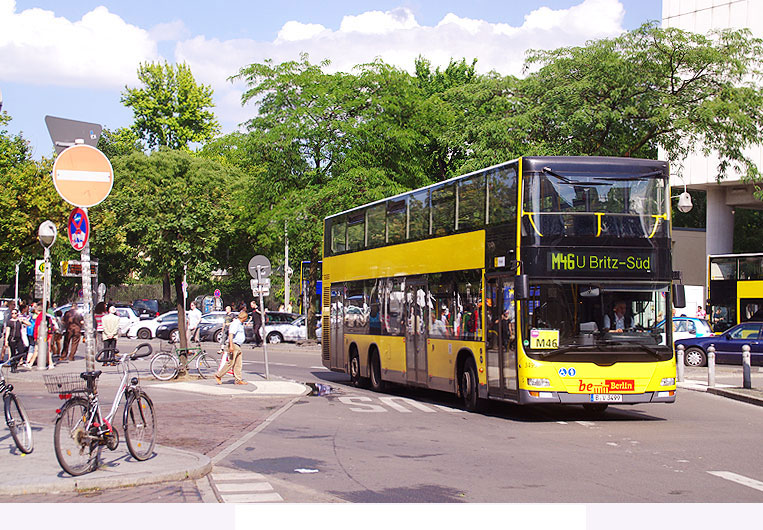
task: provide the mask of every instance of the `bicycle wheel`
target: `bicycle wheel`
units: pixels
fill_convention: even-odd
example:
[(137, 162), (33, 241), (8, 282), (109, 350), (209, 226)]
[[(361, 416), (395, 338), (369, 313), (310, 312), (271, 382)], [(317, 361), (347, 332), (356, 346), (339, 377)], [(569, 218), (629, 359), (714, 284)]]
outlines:
[(154, 377), (162, 381), (166, 381), (175, 377), (178, 373), (179, 365), (177, 358), (173, 355), (168, 353), (160, 353), (153, 357), (150, 363), (150, 370)]
[(6, 422), (18, 449), (23, 453), (28, 454), (34, 450), (31, 425), (25, 410), (14, 393), (9, 393), (5, 395), (4, 402)]
[(133, 394), (128, 397), (124, 413), (124, 433), (129, 452), (137, 460), (142, 461), (147, 459), (152, 455), (156, 436), (156, 419), (152, 402), (145, 392), (140, 391), (137, 395)]
[(96, 442), (92, 441), (86, 429), (86, 425), (88, 410), (88, 400), (76, 397), (67, 401), (63, 406), (55, 424), (54, 433), (54, 446), (56, 458), (64, 471), (74, 476), (78, 476), (93, 470), (97, 463), (97, 453), (93, 455)]
[(217, 370), (217, 364), (213, 358), (205, 352), (203, 352), (196, 358), (196, 369), (200, 377), (205, 379), (211, 377)]

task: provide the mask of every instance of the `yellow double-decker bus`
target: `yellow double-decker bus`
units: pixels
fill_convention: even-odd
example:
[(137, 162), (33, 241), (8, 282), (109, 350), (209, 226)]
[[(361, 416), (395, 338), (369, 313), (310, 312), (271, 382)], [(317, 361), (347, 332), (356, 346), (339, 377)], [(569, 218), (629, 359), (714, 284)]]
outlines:
[(751, 320), (758, 321), (763, 320), (763, 253), (750, 253), (748, 254), (735, 254), (713, 255), (708, 256), (708, 312), (707, 317), (712, 323), (713, 331), (717, 333), (722, 332), (737, 324)]
[(457, 393), (468, 409), (475, 409), (482, 399), (498, 399), (524, 404), (579, 404), (598, 412), (608, 405), (674, 401), (676, 370), (670, 326), (656, 327), (665, 318), (670, 324), (673, 294), (682, 305), (683, 289), (672, 286), (668, 169), (667, 162), (610, 157), (525, 157), (326, 217), (325, 221), (322, 315), (322, 360), (327, 369), (348, 373), (354, 383), (380, 390), (389, 382)]

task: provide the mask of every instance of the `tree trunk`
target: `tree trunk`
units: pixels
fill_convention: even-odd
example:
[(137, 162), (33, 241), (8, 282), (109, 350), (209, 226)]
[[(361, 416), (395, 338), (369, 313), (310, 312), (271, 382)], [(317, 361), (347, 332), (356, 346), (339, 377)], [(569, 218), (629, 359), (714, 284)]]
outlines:
[(187, 350), (188, 346), (186, 318), (185, 311), (183, 293), (182, 289), (183, 277), (182, 273), (176, 273), (174, 277), (175, 290), (176, 294), (178, 317), (178, 327), (180, 342), (180, 363), (179, 376), (183, 376), (187, 374), (187, 369), (188, 359)]
[(168, 272), (165, 272), (162, 278), (162, 297), (163, 301), (167, 303), (171, 302), (171, 287), (170, 276)]
[(311, 259), (308, 274), (308, 300), (306, 324), (307, 326), (307, 337), (310, 339), (316, 339), (315, 326), (316, 328), (316, 319), (315, 304), (317, 296), (318, 266), (318, 260), (315, 256)]

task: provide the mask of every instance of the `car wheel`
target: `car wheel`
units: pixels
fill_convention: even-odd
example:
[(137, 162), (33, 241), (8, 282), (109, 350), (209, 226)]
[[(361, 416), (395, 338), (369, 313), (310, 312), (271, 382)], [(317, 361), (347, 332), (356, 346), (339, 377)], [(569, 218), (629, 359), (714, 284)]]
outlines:
[(214, 333), (213, 340), (213, 341), (217, 343), (221, 343), (222, 341), (222, 328)]
[(137, 333), (137, 337), (142, 340), (152, 339), (151, 338), (151, 331), (145, 328), (141, 328)]
[(705, 352), (701, 348), (693, 347), (689, 347), (685, 352), (684, 357), (684, 361), (686, 366), (691, 366), (700, 367), (705, 366), (707, 362), (707, 358)]
[(283, 342), (283, 338), (281, 334), (277, 332), (271, 332), (271, 333), (267, 335), (267, 342), (271, 344), (277, 344)]
[(177, 343), (176, 344), (180, 342), (180, 335), (179, 330), (176, 329), (171, 331), (170, 336), (170, 342), (175, 343)]

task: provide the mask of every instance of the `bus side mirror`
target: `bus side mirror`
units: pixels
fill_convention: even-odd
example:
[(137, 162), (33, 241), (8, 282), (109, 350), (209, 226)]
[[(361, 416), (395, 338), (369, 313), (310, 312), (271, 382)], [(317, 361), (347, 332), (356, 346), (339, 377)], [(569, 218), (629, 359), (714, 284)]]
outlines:
[(529, 299), (529, 277), (525, 274), (521, 274), (515, 277), (514, 288), (514, 298), (517, 300), (525, 300)]
[(682, 284), (673, 284), (672, 295), (673, 306), (679, 308), (686, 308), (686, 301), (684, 285)]

